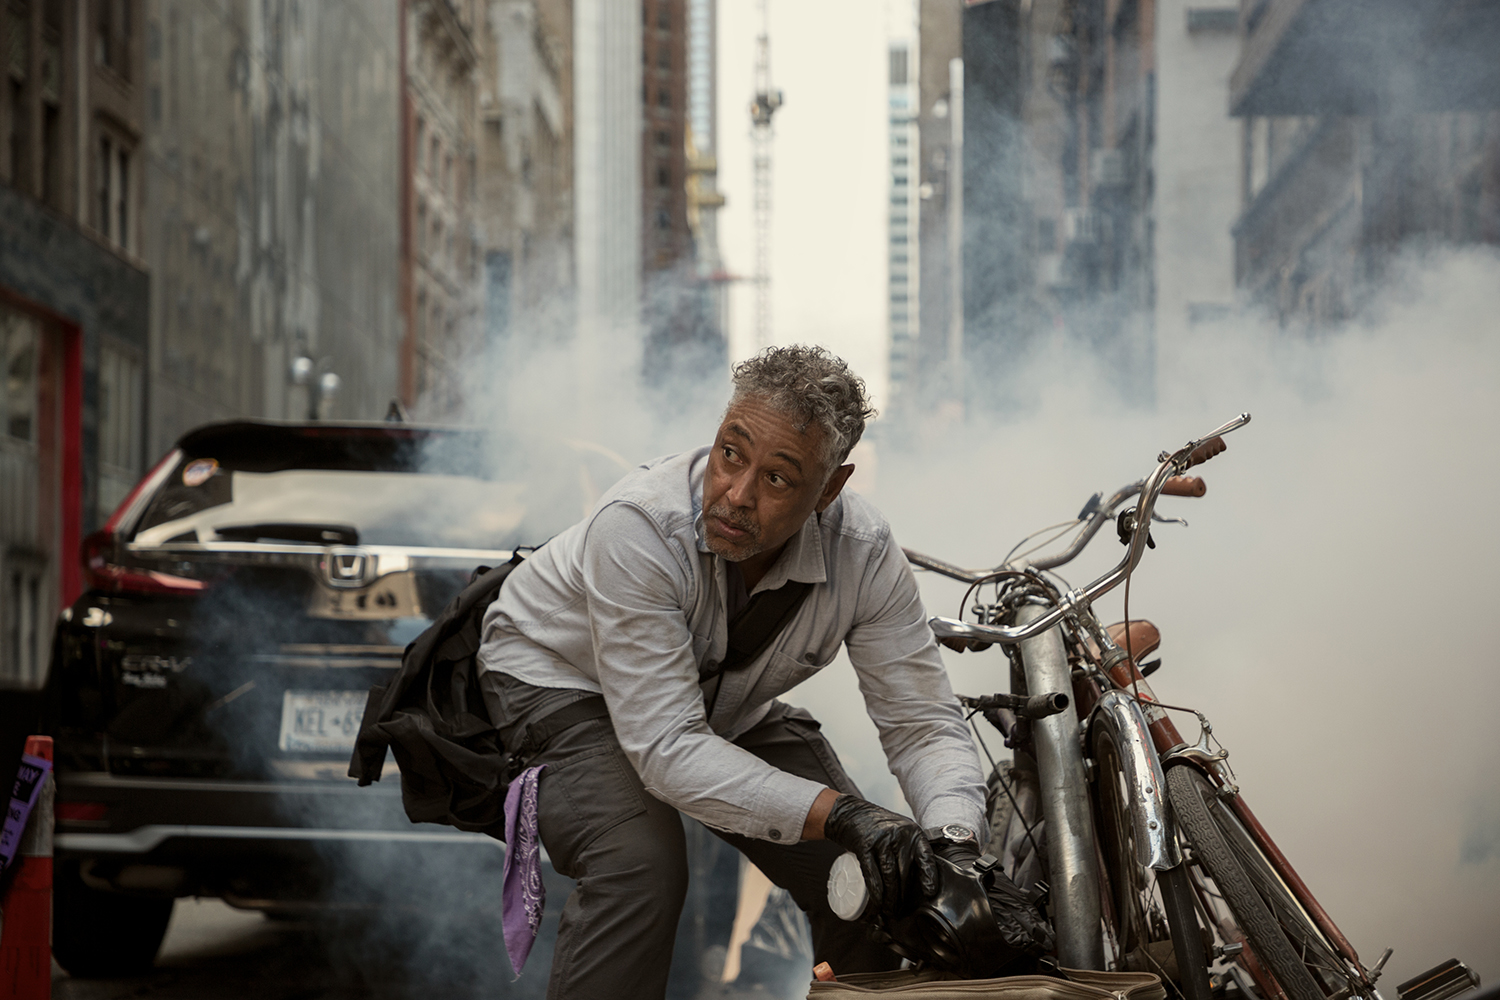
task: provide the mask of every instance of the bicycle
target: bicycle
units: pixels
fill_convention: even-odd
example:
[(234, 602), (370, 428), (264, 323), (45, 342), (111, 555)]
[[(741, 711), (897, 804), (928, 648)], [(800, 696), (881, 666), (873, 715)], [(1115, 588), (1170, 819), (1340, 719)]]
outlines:
[[(1146, 679), (1159, 663), (1140, 663), (1161, 641), (1150, 622), (1129, 619), (1129, 579), (1149, 546), (1160, 495), (1203, 496), (1203, 481), (1183, 474), (1225, 450), (1222, 437), (1251, 421), (1243, 415), (1159, 458), (1154, 472), (1104, 498), (1097, 493), (1065, 529), (1077, 534), (1062, 552), (1033, 559), (1013, 552), (993, 570), (970, 570), (906, 549), (911, 564), (969, 584), (962, 603), (976, 619), (934, 617), (929, 624), (944, 644), (963, 651), (1001, 644), (1011, 662), (1011, 693), (959, 699), (996, 726), (1016, 755), (1008, 768), (991, 760), (991, 850), (1023, 888), (1047, 879), (1060, 963), (1067, 967), (1157, 972), (1188, 1000), (1204, 1000), (1233, 991), (1262, 1000), (1380, 1000), (1374, 985), (1391, 951), (1368, 969), (1250, 810), (1204, 713), (1160, 702)], [(1084, 587), (1072, 588), (1050, 573), (1078, 555), (1111, 519), (1128, 551), (1119, 565)], [(1105, 627), (1093, 612), (1092, 602), (1125, 583), (1127, 623)], [(1201, 727), (1195, 744), (1184, 740), (1167, 712), (1192, 711)]]

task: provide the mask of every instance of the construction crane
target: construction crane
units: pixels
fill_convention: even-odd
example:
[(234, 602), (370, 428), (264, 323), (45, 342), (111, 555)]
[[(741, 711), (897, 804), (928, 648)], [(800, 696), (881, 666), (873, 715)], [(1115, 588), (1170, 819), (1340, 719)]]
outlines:
[(770, 251), (773, 115), (783, 102), (782, 92), (771, 85), (768, 0), (759, 0), (761, 27), (756, 41), (755, 92), (751, 107), (754, 180), (754, 210), (756, 237), (756, 306), (755, 329), (757, 351), (771, 345)]

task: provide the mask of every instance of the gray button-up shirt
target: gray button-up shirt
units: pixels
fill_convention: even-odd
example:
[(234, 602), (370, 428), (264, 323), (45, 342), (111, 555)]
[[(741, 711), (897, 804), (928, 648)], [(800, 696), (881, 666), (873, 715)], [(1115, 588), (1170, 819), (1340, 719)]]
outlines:
[[(824, 511), (809, 518), (751, 594), (795, 580), (815, 584), (794, 618), (750, 666), (700, 684), (699, 665), (724, 659), (727, 645), (726, 562), (706, 549), (702, 529), (702, 490), (709, 448), (653, 461), (623, 478), (586, 519), (554, 538), (513, 572), (485, 617), (479, 663), (536, 686), (602, 692), (622, 748), (653, 795), (712, 827), (767, 841), (795, 842), (821, 785), (772, 767), (730, 742), (762, 720), (777, 697), (829, 664), (844, 643), (892, 771), (924, 828), (953, 822), (984, 829), (984, 784), (975, 749), (951, 688), (909, 565), (880, 513), (847, 489)], [(705, 693), (720, 682), (711, 719), (706, 717)]]

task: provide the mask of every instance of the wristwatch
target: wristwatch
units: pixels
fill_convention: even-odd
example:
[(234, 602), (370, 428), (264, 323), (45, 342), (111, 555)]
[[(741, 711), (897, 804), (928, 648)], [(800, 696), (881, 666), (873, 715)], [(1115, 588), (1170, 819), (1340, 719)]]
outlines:
[(969, 844), (978, 848), (976, 831), (960, 824), (948, 824), (937, 828), (930, 828), (924, 831), (929, 840), (943, 840), (956, 844)]

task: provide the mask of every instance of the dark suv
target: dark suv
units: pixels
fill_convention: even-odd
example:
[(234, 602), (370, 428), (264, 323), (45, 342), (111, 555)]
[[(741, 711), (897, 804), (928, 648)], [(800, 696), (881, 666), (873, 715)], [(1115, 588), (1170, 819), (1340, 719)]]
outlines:
[(383, 782), (361, 790), (345, 774), (369, 687), (391, 676), (407, 644), (467, 581), (475, 566), (502, 562), (521, 541), (536, 542), (578, 516), (582, 504), (529, 497), (521, 485), (491, 476), (490, 440), (479, 432), (397, 424), (285, 424), (243, 421), (206, 426), (184, 436), (82, 548), (88, 588), (59, 621), (46, 697), (58, 762), (54, 952), (74, 974), (102, 974), (151, 964), (176, 896), (205, 895), (274, 915), (373, 901), (408, 901), (426, 891), (499, 897), (500, 844), (485, 837), (406, 821), (392, 763)]

